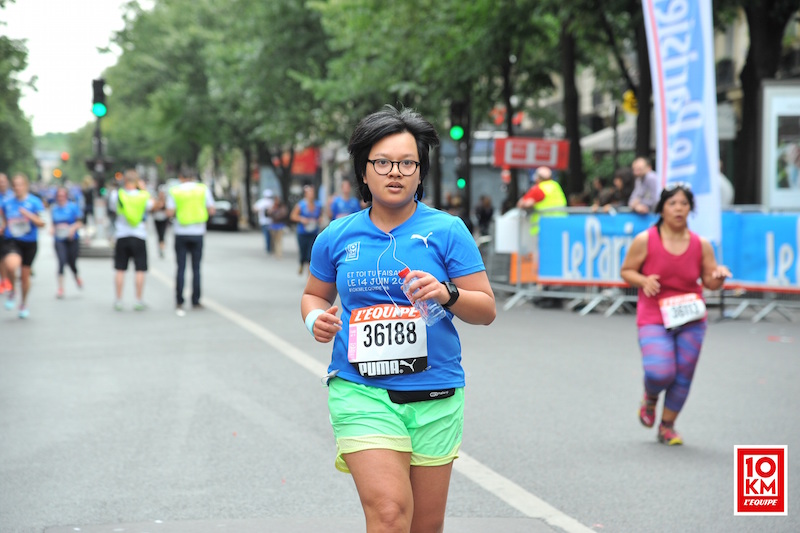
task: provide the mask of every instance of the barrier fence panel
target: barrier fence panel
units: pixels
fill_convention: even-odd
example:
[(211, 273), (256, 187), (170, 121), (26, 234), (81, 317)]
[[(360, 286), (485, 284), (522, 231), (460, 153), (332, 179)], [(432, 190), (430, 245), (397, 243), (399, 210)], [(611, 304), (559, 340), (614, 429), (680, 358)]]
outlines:
[[(497, 218), (493, 237), (485, 241), (487, 268), (494, 290), (512, 294), (502, 307), (507, 310), (522, 302), (539, 298), (558, 298), (570, 300), (567, 306), (584, 314), (604, 308), (607, 317), (618, 311), (634, 312), (638, 291), (629, 287), (619, 275), (621, 265), (635, 235), (653, 225), (659, 218), (655, 215), (641, 215), (628, 212), (597, 213), (588, 208), (561, 208), (568, 216), (541, 216), (539, 235), (534, 238), (529, 233), (529, 214), (517, 208)], [(734, 275), (720, 291), (706, 291), (707, 301), (713, 305), (720, 305), (724, 318), (740, 318), (748, 308), (755, 312), (752, 321), (758, 321), (775, 312), (792, 321), (794, 312), (800, 308), (800, 213), (769, 212), (757, 205), (722, 212), (722, 242), (714, 246), (718, 262), (727, 265)]]

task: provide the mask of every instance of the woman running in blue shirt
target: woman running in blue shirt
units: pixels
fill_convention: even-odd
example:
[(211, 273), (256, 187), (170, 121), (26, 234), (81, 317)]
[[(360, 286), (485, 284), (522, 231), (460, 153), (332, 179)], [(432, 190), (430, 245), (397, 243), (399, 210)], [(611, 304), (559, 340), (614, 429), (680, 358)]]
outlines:
[[(367, 531), (442, 532), (453, 459), (457, 458), (463, 427), (464, 379), (459, 338), (452, 319), (456, 316), (466, 323), (488, 325), (496, 316), (495, 299), (476, 243), (461, 219), (422, 204), (423, 181), (430, 167), (429, 151), (439, 143), (434, 127), (414, 110), (387, 107), (362, 119), (352, 134), (348, 147), (354, 166), (358, 192), (369, 208), (331, 222), (313, 244), (309, 278), (301, 302), (301, 311), (311, 335), (319, 342), (334, 342), (328, 378), (330, 416), (337, 445), (336, 468), (352, 474), (366, 518)], [(414, 278), (410, 288), (413, 300), (433, 300), (447, 308), (447, 317), (428, 327), (401, 290), (402, 282)], [(411, 270), (402, 280), (398, 274), (407, 267)], [(342, 314), (334, 303), (338, 295)]]
[(57, 281), (58, 285), (56, 298), (62, 299), (64, 295), (63, 283), (65, 266), (69, 266), (74, 276), (78, 288), (82, 288), (82, 281), (78, 274), (77, 261), (79, 250), (79, 240), (78, 231), (83, 225), (83, 214), (77, 203), (69, 200), (67, 189), (63, 187), (59, 187), (56, 193), (55, 201), (50, 207), (55, 249), (58, 260), (58, 270)]

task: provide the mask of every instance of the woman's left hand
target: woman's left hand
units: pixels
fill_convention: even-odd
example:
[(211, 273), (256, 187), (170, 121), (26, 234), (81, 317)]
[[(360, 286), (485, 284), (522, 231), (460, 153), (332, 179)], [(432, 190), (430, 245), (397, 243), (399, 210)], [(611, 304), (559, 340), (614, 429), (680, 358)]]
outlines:
[(439, 303), (449, 301), (449, 294), (445, 286), (434, 276), (426, 272), (417, 270), (413, 270), (406, 276), (406, 280), (414, 277), (418, 278), (409, 286), (409, 291), (412, 296), (410, 300), (412, 304), (417, 301), (431, 299)]
[(722, 265), (718, 265), (712, 273), (712, 277), (716, 279), (724, 278), (728, 278), (732, 277), (732, 273), (730, 271), (726, 266)]

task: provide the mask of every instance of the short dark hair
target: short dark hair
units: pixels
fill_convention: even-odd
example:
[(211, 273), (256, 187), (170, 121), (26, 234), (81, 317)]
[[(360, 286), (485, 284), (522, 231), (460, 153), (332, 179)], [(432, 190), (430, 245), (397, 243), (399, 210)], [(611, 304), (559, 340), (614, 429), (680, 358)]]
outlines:
[(363, 179), (366, 173), (367, 160), (370, 152), (375, 143), (390, 135), (407, 132), (414, 136), (417, 145), (418, 155), (420, 162), (420, 182), (416, 192), (417, 199), (421, 200), (424, 194), (423, 181), (430, 168), (430, 150), (439, 145), (439, 137), (433, 125), (425, 119), (422, 115), (410, 108), (403, 108), (399, 110), (387, 103), (381, 110), (368, 115), (359, 121), (352, 134), (348, 144), (348, 151), (352, 159), (358, 195), (366, 202), (372, 202), (372, 194)]
[(179, 178), (182, 177), (185, 179), (193, 180), (197, 178), (197, 173), (193, 167), (186, 165), (182, 165), (179, 170), (178, 175), (179, 173)]
[(690, 211), (694, 211), (695, 206), (693, 193), (690, 187), (681, 185), (674, 185), (676, 186), (666, 188), (661, 191), (660, 199), (655, 208), (655, 213), (659, 214), (659, 218), (655, 225), (660, 226), (663, 220), (661, 216), (665, 203), (672, 197), (680, 191), (684, 192), (690, 206)]

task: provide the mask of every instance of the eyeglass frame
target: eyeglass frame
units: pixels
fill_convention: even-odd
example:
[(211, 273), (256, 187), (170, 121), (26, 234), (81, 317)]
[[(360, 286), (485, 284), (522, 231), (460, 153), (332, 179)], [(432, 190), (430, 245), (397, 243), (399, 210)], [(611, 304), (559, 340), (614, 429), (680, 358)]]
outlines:
[[(385, 176), (390, 174), (394, 168), (395, 164), (397, 165), (398, 171), (402, 176), (407, 177), (413, 176), (419, 169), (421, 165), (421, 162), (409, 159), (405, 159), (400, 161), (395, 161), (389, 160), (385, 158), (378, 158), (373, 160), (367, 159), (366, 162), (371, 163), (376, 174), (381, 176)], [(375, 166), (376, 162), (384, 160), (390, 163), (391, 165), (388, 171), (384, 174), (380, 173)], [(410, 174), (406, 174), (402, 172), (400, 164), (404, 162), (411, 162), (415, 163), (415, 168)]]

